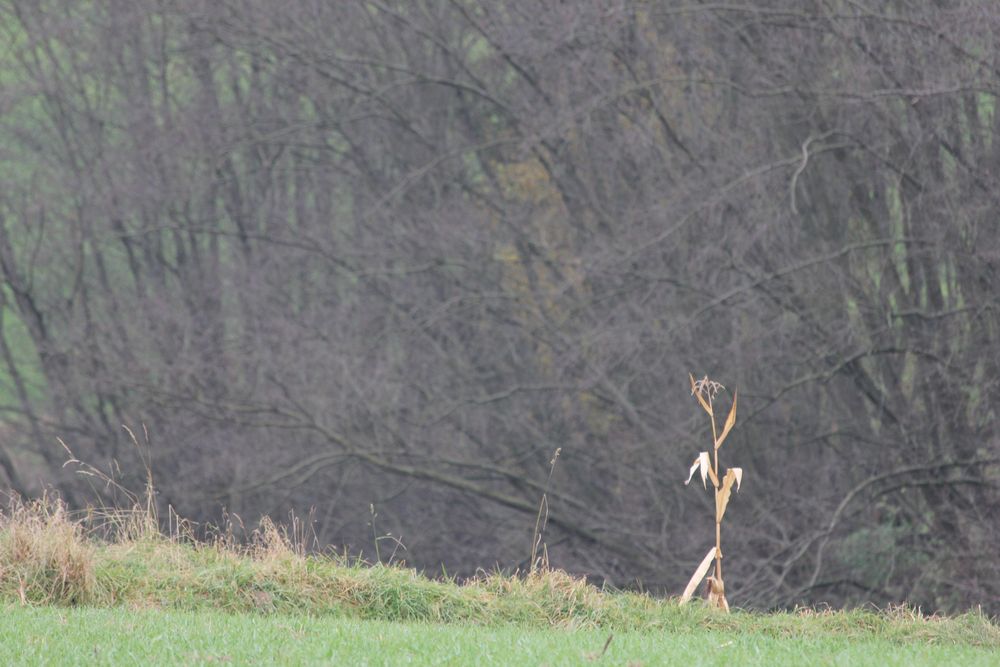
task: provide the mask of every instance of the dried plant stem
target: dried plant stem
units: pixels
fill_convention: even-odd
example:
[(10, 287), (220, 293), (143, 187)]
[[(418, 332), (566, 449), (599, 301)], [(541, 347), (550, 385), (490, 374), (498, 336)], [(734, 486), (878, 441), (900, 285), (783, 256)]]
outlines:
[[(532, 545), (530, 557), (529, 574), (534, 574), (541, 565), (542, 570), (548, 570), (548, 558), (547, 551), (543, 544), (544, 532), (547, 525), (549, 513), (547, 494), (557, 462), (561, 452), (561, 447), (556, 449), (550, 462), (550, 467), (539, 506), (534, 532), (532, 538)], [(538, 554), (540, 546), (543, 550), (541, 559)]]
[(729, 606), (725, 596), (722, 572), (721, 523), (734, 487), (738, 492), (742, 478), (742, 468), (730, 468), (722, 476), (719, 464), (719, 449), (735, 425), (738, 393), (734, 392), (732, 403), (720, 434), (715, 418), (713, 400), (717, 392), (725, 388), (720, 383), (712, 381), (706, 376), (701, 380), (695, 380), (693, 375), (689, 375), (692, 393), (710, 418), (712, 434), (712, 452), (711, 459), (708, 451), (702, 451), (692, 464), (685, 484), (689, 484), (695, 473), (700, 470), (703, 486), (707, 487), (708, 478), (712, 481), (715, 501), (715, 547), (711, 549), (691, 579), (681, 598), (681, 603), (686, 602), (699, 582), (705, 576), (714, 558), (715, 571), (713, 576), (708, 577), (708, 604), (729, 611)]
[[(712, 410), (710, 417), (712, 429), (713, 443), (713, 469), (715, 474), (713, 479), (716, 507), (718, 507), (719, 487), (719, 457), (717, 444), (718, 440), (717, 428), (714, 416), (713, 400), (710, 394), (708, 400), (709, 406)], [(715, 564), (715, 576), (717, 580), (722, 581), (722, 568), (721, 561), (722, 557), (721, 544), (721, 520), (717, 512), (716, 517), (716, 541)]]

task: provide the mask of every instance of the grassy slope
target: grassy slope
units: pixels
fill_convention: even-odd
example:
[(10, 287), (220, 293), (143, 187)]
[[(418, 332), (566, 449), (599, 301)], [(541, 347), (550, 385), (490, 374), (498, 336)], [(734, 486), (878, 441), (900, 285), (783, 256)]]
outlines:
[(783, 639), (740, 631), (616, 632), (603, 657), (599, 654), (610, 633), (595, 629), (572, 630), (454, 624), (395, 623), (323, 616), (319, 617), (146, 610), (139, 612), (120, 607), (111, 609), (6, 608), (0, 631), (0, 664), (233, 664), (468, 665), (569, 665), (588, 664), (619, 665), (832, 665), (997, 665), (1000, 654), (989, 649), (950, 644), (899, 643), (884, 639), (853, 640), (835, 636)]
[[(61, 605), (185, 611), (214, 610), (236, 613), (325, 615), (368, 620), (474, 624), (483, 626), (514, 625), (524, 628), (600, 629), (619, 632), (632, 630), (681, 633), (710, 629), (780, 638), (836, 637), (859, 640), (875, 638), (900, 643), (955, 643), (1000, 649), (1000, 627), (977, 613), (946, 619), (924, 617), (906, 608), (882, 614), (871, 611), (772, 613), (735, 612), (727, 615), (696, 603), (685, 606), (635, 593), (603, 591), (557, 570), (523, 578), (495, 575), (463, 583), (431, 580), (414, 571), (397, 567), (348, 564), (334, 558), (301, 556), (277, 542), (244, 553), (219, 546), (195, 546), (154, 537), (111, 544), (76, 543), (72, 553), (38, 553), (25, 548), (26, 539), (0, 533), (0, 600), (28, 605)], [(21, 551), (22, 560), (14, 560), (11, 545)]]
[(659, 664), (663, 656), (694, 664), (703, 652), (708, 665), (739, 658), (755, 664), (823, 664), (824, 656), (834, 656), (832, 664), (886, 664), (1000, 664), (1000, 626), (975, 613), (947, 619), (928, 618), (905, 608), (881, 614), (870, 611), (723, 614), (696, 603), (684, 606), (638, 594), (603, 591), (559, 571), (525, 577), (489, 576), (465, 583), (431, 580), (409, 569), (347, 563), (337, 558), (303, 556), (280, 531), (266, 522), (249, 549), (221, 542), (207, 545), (160, 535), (146, 515), (116, 513), (110, 517), (116, 537), (107, 542), (88, 538), (84, 523), (72, 520), (60, 506), (34, 504), (0, 514), (0, 604), (7, 604), (6, 622), (0, 630), (0, 664), (41, 659), (68, 662), (115, 655), (199, 662), (191, 656), (228, 656), (242, 660), (258, 649), (307, 663), (334, 652), (348, 662), (404, 662), (405, 655), (421, 656), (414, 664), (460, 662), (456, 656), (485, 656), (482, 664), (580, 662), (582, 654), (599, 650), (611, 632), (615, 665), (638, 659), (643, 664)]

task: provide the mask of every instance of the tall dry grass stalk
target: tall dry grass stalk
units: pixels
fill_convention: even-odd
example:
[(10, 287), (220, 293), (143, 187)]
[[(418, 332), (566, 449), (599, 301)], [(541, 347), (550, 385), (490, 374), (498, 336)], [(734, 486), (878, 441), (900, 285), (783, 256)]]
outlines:
[(547, 548), (544, 542), (544, 533), (547, 526), (549, 515), (549, 508), (547, 495), (554, 471), (562, 449), (557, 447), (550, 461), (550, 470), (542, 493), (533, 534), (531, 551), (528, 572), (530, 577), (540, 571), (544, 572), (549, 570), (549, 562)]
[[(94, 531), (131, 540), (139, 540), (145, 537), (157, 537), (161, 535), (155, 488), (150, 457), (150, 443), (148, 431), (144, 424), (142, 428), (144, 439), (142, 445), (134, 432), (129, 426), (123, 424), (122, 428), (127, 433), (143, 464), (145, 475), (145, 484), (142, 492), (134, 492), (122, 485), (116, 478), (117, 462), (113, 462), (108, 473), (77, 458), (71, 449), (62, 438), (56, 438), (68, 456), (63, 468), (73, 468), (77, 474), (90, 480), (95, 496), (100, 497), (110, 494), (114, 500), (111, 506), (88, 507), (85, 523)], [(186, 522), (176, 516), (172, 508), (168, 508), (168, 520), (173, 528), (175, 521), (178, 534), (186, 526)]]
[(716, 544), (707, 554), (691, 578), (681, 598), (682, 604), (688, 601), (700, 582), (704, 579), (714, 559), (715, 573), (707, 578), (707, 597), (709, 604), (728, 611), (729, 605), (726, 598), (722, 571), (721, 524), (734, 486), (739, 490), (742, 478), (742, 468), (730, 468), (720, 478), (719, 467), (719, 450), (735, 424), (738, 392), (734, 392), (733, 400), (721, 432), (718, 431), (714, 413), (714, 401), (720, 391), (726, 388), (719, 383), (711, 380), (706, 376), (698, 381), (689, 373), (692, 393), (709, 416), (711, 421), (713, 445), (712, 457), (707, 451), (701, 452), (690, 468), (689, 476), (685, 484), (689, 484), (695, 473), (699, 471), (706, 489), (709, 478), (713, 484), (715, 499), (715, 530)]

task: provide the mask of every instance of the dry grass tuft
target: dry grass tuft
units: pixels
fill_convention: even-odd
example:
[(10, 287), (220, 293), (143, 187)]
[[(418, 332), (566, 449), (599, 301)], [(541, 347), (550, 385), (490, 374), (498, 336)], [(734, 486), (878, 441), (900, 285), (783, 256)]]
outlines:
[(0, 589), (6, 597), (16, 597), (22, 604), (37, 603), (85, 603), (94, 601), (97, 588), (94, 569), (94, 547), (85, 538), (81, 524), (70, 519), (65, 506), (61, 501), (44, 498), (27, 504), (17, 499), (11, 501), (7, 511), (0, 513)]

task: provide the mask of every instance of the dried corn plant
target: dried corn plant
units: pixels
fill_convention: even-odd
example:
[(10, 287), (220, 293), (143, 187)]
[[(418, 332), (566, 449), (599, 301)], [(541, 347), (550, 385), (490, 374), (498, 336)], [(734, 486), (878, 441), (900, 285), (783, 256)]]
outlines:
[(686, 484), (690, 483), (695, 473), (699, 471), (705, 488), (708, 480), (712, 480), (715, 497), (715, 526), (716, 544), (709, 551), (691, 578), (681, 598), (682, 605), (690, 599), (699, 582), (705, 578), (714, 559), (715, 563), (715, 573), (707, 578), (707, 598), (710, 605), (729, 611), (722, 574), (721, 526), (734, 484), (739, 491), (742, 477), (742, 468), (729, 468), (721, 479), (719, 472), (719, 450), (735, 424), (738, 392), (734, 392), (733, 401), (721, 432), (718, 432), (714, 413), (714, 401), (719, 392), (726, 388), (719, 383), (711, 380), (706, 376), (699, 380), (689, 374), (692, 393), (710, 417), (712, 429), (713, 447), (712, 457), (707, 451), (702, 451), (691, 466)]

